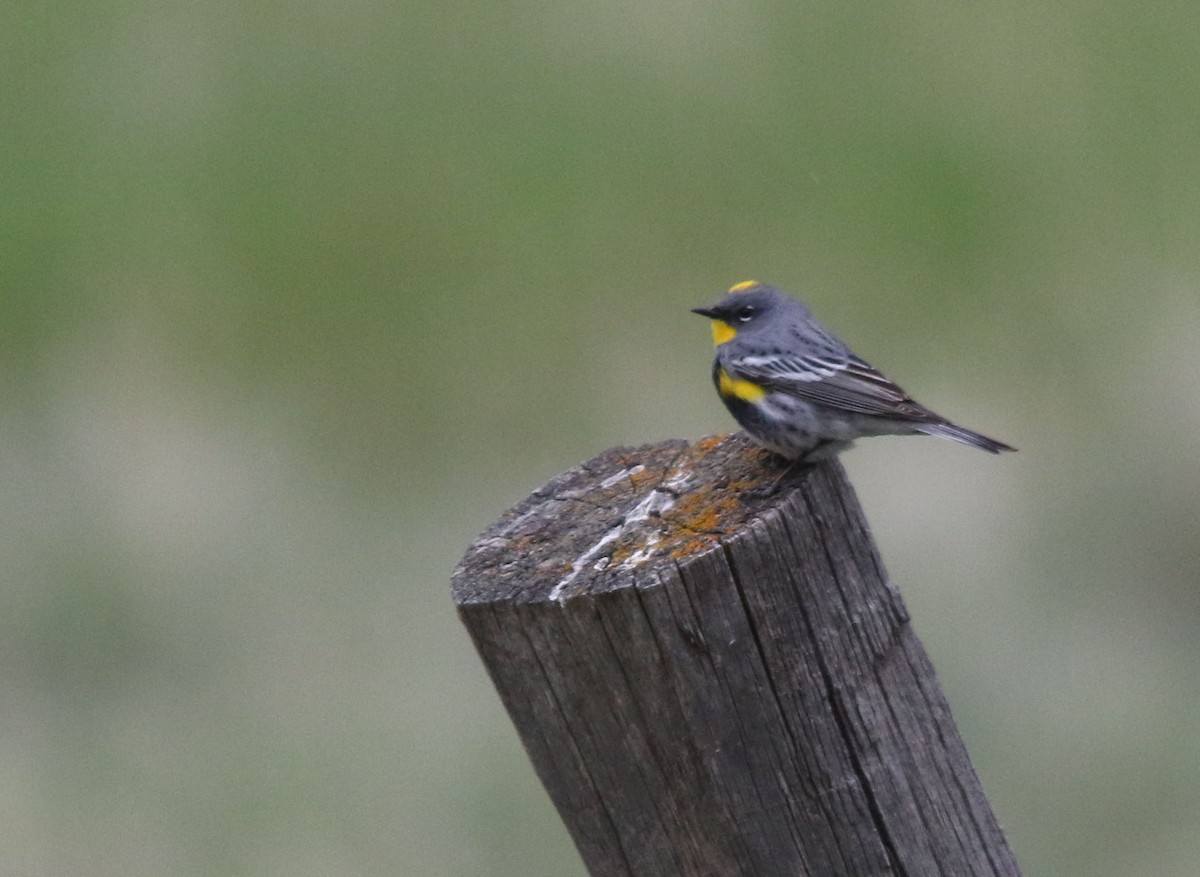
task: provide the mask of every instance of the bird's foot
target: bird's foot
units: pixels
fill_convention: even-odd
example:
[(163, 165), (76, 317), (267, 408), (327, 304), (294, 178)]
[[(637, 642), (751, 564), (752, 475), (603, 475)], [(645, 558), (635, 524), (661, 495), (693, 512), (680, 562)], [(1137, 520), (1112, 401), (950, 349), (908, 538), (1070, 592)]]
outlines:
[(808, 457), (791, 460), (784, 460), (784, 464), (779, 474), (767, 486), (752, 488), (743, 492), (746, 497), (757, 500), (765, 500), (773, 498), (778, 492), (783, 483), (789, 476), (808, 468), (814, 464), (808, 459)]

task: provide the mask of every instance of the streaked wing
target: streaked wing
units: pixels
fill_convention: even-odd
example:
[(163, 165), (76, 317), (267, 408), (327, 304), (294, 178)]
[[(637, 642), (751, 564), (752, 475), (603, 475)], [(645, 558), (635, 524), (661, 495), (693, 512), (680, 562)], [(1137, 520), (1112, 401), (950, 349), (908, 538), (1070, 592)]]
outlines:
[(812, 355), (745, 356), (737, 361), (735, 370), (738, 375), (768, 388), (833, 408), (874, 416), (926, 421), (941, 421), (939, 417), (911, 399), (902, 389), (864, 361), (855, 356), (843, 357)]

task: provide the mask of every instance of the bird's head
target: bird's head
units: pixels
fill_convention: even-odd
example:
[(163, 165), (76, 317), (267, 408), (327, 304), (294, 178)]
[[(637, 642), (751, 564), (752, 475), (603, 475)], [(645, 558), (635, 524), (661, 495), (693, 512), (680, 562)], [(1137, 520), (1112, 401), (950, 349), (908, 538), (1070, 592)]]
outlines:
[(799, 306), (799, 303), (770, 286), (754, 281), (745, 281), (734, 286), (713, 305), (706, 308), (693, 308), (692, 312), (711, 319), (714, 344), (719, 346), (732, 340), (741, 334), (754, 332), (767, 324), (767, 316), (782, 309)]

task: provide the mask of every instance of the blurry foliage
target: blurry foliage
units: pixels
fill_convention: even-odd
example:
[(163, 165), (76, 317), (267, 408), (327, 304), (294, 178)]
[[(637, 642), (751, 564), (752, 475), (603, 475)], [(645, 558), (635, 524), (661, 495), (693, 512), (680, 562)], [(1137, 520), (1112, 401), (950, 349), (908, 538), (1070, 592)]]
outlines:
[(1028, 874), (1192, 875), (1200, 847), (1197, 667), (1200, 378), (1199, 14), (1193, 4), (659, 4), (622, 3), (54, 5), (10, 4), (0, 14), (0, 164), (7, 202), (0, 223), (5, 580), (0, 596), (4, 873), (533, 875), (583, 873), (449, 605), (447, 573), (474, 533), (544, 479), (608, 446), (731, 428), (708, 384), (707, 330), (686, 311), (749, 276), (794, 289), (861, 351), (935, 408), (1023, 449), (998, 461), (930, 441), (878, 439), (846, 457), (894, 577), (902, 585), (996, 807)]

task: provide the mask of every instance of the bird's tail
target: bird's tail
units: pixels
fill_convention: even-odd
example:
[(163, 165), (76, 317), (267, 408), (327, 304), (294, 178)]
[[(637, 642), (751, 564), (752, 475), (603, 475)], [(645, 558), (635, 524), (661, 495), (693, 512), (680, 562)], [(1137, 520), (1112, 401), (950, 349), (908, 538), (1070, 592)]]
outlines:
[(976, 447), (992, 453), (1008, 452), (1017, 451), (1014, 447), (949, 422), (939, 422), (914, 425), (916, 430), (925, 434), (943, 437)]

